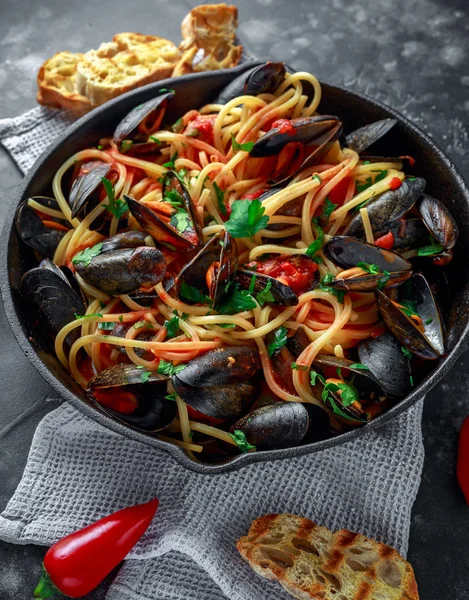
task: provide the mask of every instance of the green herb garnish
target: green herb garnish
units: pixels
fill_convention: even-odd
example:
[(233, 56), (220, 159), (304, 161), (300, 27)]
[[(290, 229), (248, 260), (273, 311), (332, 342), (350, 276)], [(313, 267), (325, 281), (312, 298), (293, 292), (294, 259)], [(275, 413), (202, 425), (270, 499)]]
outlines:
[(97, 313), (93, 313), (82, 315), (77, 314), (79, 313), (74, 313), (75, 319), (86, 318), (96, 318), (94, 317), (102, 318), (103, 316), (103, 314)]
[(132, 146), (134, 141), (126, 139), (122, 141), (120, 147), (120, 152), (125, 154)]
[(411, 359), (413, 356), (412, 352), (407, 348), (405, 346), (401, 346), (401, 351), (404, 355), (405, 356), (409, 359)]
[(291, 365), (291, 369), (294, 370), (306, 371), (308, 368), (307, 366), (299, 364), (295, 362), (292, 362)]
[(179, 317), (177, 316), (173, 316), (169, 321), (165, 319), (164, 325), (166, 329), (167, 337), (169, 339), (176, 337), (178, 335), (180, 328), (179, 321)]
[(185, 210), (179, 210), (170, 218), (169, 224), (171, 225), (181, 233), (183, 233), (191, 227), (191, 220), (188, 214)]
[(238, 285), (236, 283), (232, 290), (231, 295), (226, 299), (224, 301), (217, 309), (219, 314), (236, 314), (245, 311), (254, 309), (257, 305), (252, 295), (246, 290), (240, 290)]
[(357, 262), (357, 267), (361, 268), (361, 269), (370, 274), (375, 275), (379, 273), (380, 272), (379, 267), (378, 265), (374, 264), (370, 264), (363, 262)]
[(115, 323), (113, 322), (99, 322), (98, 325), (98, 329), (101, 330), (113, 330), (115, 325)]
[(119, 321), (122, 323), (124, 319), (124, 316), (122, 315), (119, 316)]
[(418, 316), (417, 309), (417, 303), (416, 301), (406, 300), (400, 300), (399, 302), (400, 306), (400, 310), (407, 316), (411, 318), (414, 316)]
[(320, 220), (326, 225), (329, 221), (330, 216), (337, 206), (337, 204), (332, 203), (328, 197), (326, 197), (324, 206), (322, 211), (320, 215)]
[(391, 275), (390, 274), (387, 270), (383, 270), (383, 275), (377, 285), (377, 288), (380, 290), (384, 289), (389, 280)]
[(309, 257), (314, 259), (317, 252), (319, 252), (322, 248), (324, 243), (325, 235), (323, 230), (319, 224), (318, 225), (317, 219), (313, 219), (317, 233), (316, 240), (311, 243), (306, 250), (305, 254)]
[(320, 185), (322, 182), (322, 180), (320, 176), (316, 173), (312, 176), (312, 179), (316, 179), (319, 183)]
[(102, 249), (102, 243), (99, 243), (91, 247), (86, 248), (75, 255), (72, 259), (72, 264), (83, 264), (84, 267), (88, 266), (93, 258), (101, 253)]
[(151, 375), (151, 371), (145, 371), (141, 373), (140, 378), (141, 383), (146, 383), (148, 382)]
[(265, 303), (270, 302), (275, 302), (275, 298), (270, 290), (272, 286), (272, 282), (270, 279), (267, 284), (263, 290), (258, 294), (257, 293), (256, 299), (260, 306), (263, 306)]
[(265, 209), (258, 198), (253, 200), (239, 200), (234, 202), (232, 206), (232, 211), (229, 219), (225, 224), (225, 229), (235, 238), (252, 238), (252, 236), (266, 227), (269, 221), (269, 217), (265, 214)]
[(362, 370), (370, 370), (368, 366), (364, 364), (360, 363), (354, 363), (347, 367), (351, 369)]
[(316, 289), (329, 293), (335, 296), (340, 303), (343, 303), (344, 299), (345, 291), (341, 290), (337, 290), (327, 285), (335, 279), (331, 273), (325, 275)]
[(128, 210), (128, 206), (126, 201), (121, 199), (115, 199), (115, 191), (113, 186), (111, 182), (103, 176), (102, 182), (106, 192), (109, 202), (105, 207), (115, 218), (120, 219)]
[(180, 372), (186, 368), (186, 364), (182, 364), (176, 366), (171, 362), (161, 359), (158, 366), (157, 371), (160, 374), (166, 375), (170, 377)]
[(155, 143), (157, 144), (161, 144), (162, 142), (157, 138), (153, 136), (149, 136), (149, 139)]
[(172, 393), (167, 395), (166, 394), (165, 399), (172, 401), (176, 402), (176, 394), (174, 393)]
[(287, 331), (288, 331), (285, 327), (281, 326), (279, 329), (275, 330), (272, 342), (269, 343), (267, 347), (269, 357), (272, 357), (274, 353), (282, 348), (286, 345), (287, 341)]
[(186, 299), (196, 303), (207, 304), (211, 305), (211, 301), (209, 297), (205, 296), (201, 291), (194, 287), (189, 285), (182, 281), (180, 288), (180, 296)]
[(181, 116), (172, 126), (172, 131), (175, 133), (180, 133), (183, 131), (184, 127), (183, 121)]
[(312, 386), (315, 386), (318, 379), (325, 385), (326, 385), (326, 383), (324, 377), (319, 373), (313, 370), (311, 370), (310, 373), (310, 381)]
[(163, 164), (163, 168), (164, 167), (168, 169), (175, 170), (175, 161), (176, 161), (178, 157), (178, 153), (177, 151), (171, 156), (169, 161)]
[(440, 244), (431, 240), (431, 242), (429, 245), (422, 247), (418, 249), (417, 254), (419, 256), (431, 256), (439, 254), (444, 250), (444, 247)]
[(242, 151), (250, 152), (254, 146), (254, 142), (248, 142), (241, 144), (238, 143), (235, 138), (234, 134), (232, 132), (231, 136), (232, 146), (233, 152)]
[(234, 430), (234, 432), (229, 434), (230, 436), (235, 442), (238, 447), (241, 451), (241, 452), (246, 453), (252, 450), (256, 450), (255, 446), (250, 444), (247, 440), (244, 432), (240, 430)]
[(218, 185), (214, 182), (213, 181), (213, 186), (216, 193), (219, 208), (222, 215), (226, 215), (227, 211), (226, 206), (224, 200), (224, 196), (225, 192), (220, 189)]

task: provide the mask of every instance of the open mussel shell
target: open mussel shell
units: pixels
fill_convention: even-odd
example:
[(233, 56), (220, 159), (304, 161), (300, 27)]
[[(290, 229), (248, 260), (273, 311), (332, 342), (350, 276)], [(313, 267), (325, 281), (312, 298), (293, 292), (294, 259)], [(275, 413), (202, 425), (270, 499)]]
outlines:
[(401, 253), (424, 246), (428, 243), (428, 231), (422, 220), (419, 218), (407, 218), (395, 222), (389, 229), (393, 235), (394, 241), (392, 249), (396, 252)]
[(228, 84), (212, 102), (216, 104), (225, 104), (238, 96), (247, 95), (256, 95), (264, 93), (273, 93), (283, 81), (285, 76), (285, 67), (284, 63), (274, 63), (269, 61), (263, 64), (256, 66), (240, 75)]
[[(408, 178), (403, 181), (400, 187), (394, 190), (388, 190), (377, 196), (366, 204), (366, 207), (375, 238), (386, 234), (393, 225), (397, 222), (412, 208), (424, 190), (426, 182), (423, 178)], [(362, 218), (360, 212), (357, 212), (343, 233), (358, 238), (365, 238), (365, 233)]]
[(174, 97), (174, 92), (167, 91), (144, 103), (139, 105), (130, 111), (118, 125), (115, 130), (113, 135), (113, 139), (116, 143), (120, 143), (125, 139), (134, 139), (139, 136), (145, 141), (150, 134), (159, 129), (165, 112), (168, 101)]
[[(115, 322), (112, 329), (105, 332), (115, 337), (125, 338), (129, 330), (133, 327), (134, 323)], [(153, 337), (158, 333), (154, 328), (143, 327), (137, 330), (136, 335), (132, 335), (132, 339), (136, 339), (140, 341), (151, 341)], [(138, 356), (141, 357), (149, 352), (148, 350), (137, 347), (133, 349)], [(125, 346), (116, 346), (122, 354), (127, 354), (127, 350)]]
[(15, 225), (18, 233), (23, 242), (44, 256), (52, 258), (58, 245), (66, 233), (66, 231), (54, 229), (50, 229), (46, 227), (41, 219), (33, 209), (27, 205), (27, 201), (20, 204), (15, 217)]
[[(142, 383), (142, 375), (145, 371), (133, 364), (117, 364), (99, 373), (91, 379), (88, 385), (90, 396), (100, 407), (103, 411), (111, 415), (116, 419), (138, 430), (146, 432), (156, 432), (164, 429), (170, 425), (177, 415), (177, 406), (175, 402), (165, 400), (167, 378), (154, 371), (149, 372), (148, 380)], [(137, 401), (137, 408), (130, 414), (122, 414), (99, 403), (99, 393), (108, 390), (117, 394), (119, 389), (132, 393)]]
[(307, 434), (309, 426), (309, 414), (303, 404), (294, 402), (280, 402), (261, 407), (249, 413), (237, 421), (232, 427), (232, 431), (239, 430), (243, 431), (248, 442), (260, 449), (272, 449), (290, 447), (300, 443)]
[(251, 284), (254, 277), (253, 294), (257, 296), (260, 293), (270, 284), (269, 291), (274, 299), (270, 302), (266, 302), (266, 304), (277, 304), (287, 306), (294, 306), (298, 304), (298, 297), (289, 286), (284, 284), (273, 277), (252, 271), (243, 269), (238, 269), (236, 276), (236, 280), (239, 284), (241, 288), (247, 290), (251, 289)]
[(403, 397), (411, 391), (411, 373), (409, 360), (404, 354), (401, 349), (401, 345), (391, 333), (387, 332), (376, 338), (370, 338), (360, 343), (357, 350), (360, 362), (368, 367), (372, 373), (389, 396), (396, 397)]
[(95, 161), (90, 164), (90, 170), (87, 172), (78, 176), (74, 181), (71, 188), (69, 196), (69, 205), (71, 209), (71, 215), (73, 219), (80, 213), (96, 190), (102, 185), (102, 178), (106, 177), (112, 167), (109, 163)]
[[(131, 213), (145, 232), (151, 235), (156, 242), (167, 247), (172, 251), (185, 252), (197, 250), (202, 242), (202, 234), (194, 204), (186, 187), (173, 172), (167, 172), (163, 180), (163, 194), (172, 193), (180, 203), (180, 208), (167, 219), (149, 207), (128, 196), (124, 196)], [(181, 212), (185, 213), (182, 222), (175, 216)]]
[[(82, 315), (87, 311), (82, 298), (71, 286), (62, 272), (58, 273), (53, 269), (39, 266), (27, 271), (21, 279), (20, 288), (21, 294), (36, 310), (39, 316), (41, 325), (40, 329), (50, 333), (53, 338), (67, 324), (75, 320), (75, 314)], [(68, 348), (78, 337), (78, 329), (74, 329), (66, 338), (66, 344)]]
[(389, 132), (396, 124), (398, 120), (388, 118), (364, 126), (352, 132), (346, 136), (345, 141), (347, 147), (359, 153), (361, 153), (371, 146)]
[(104, 240), (101, 244), (101, 253), (126, 248), (136, 248), (145, 246), (145, 242), (146, 234), (139, 231), (127, 231), (115, 235)]
[[(380, 288), (383, 283), (387, 287), (393, 287), (400, 284), (411, 276), (412, 268), (411, 264), (397, 253), (369, 244), (348, 236), (334, 236), (323, 248), (325, 256), (338, 266), (344, 269), (349, 269), (355, 267), (361, 262), (371, 265), (377, 265), (379, 273), (374, 275), (370, 274), (344, 279), (337, 278), (328, 285), (338, 289), (346, 289), (350, 291), (357, 291), (370, 292)], [(383, 279), (384, 270), (389, 273), (389, 279), (386, 283)]]
[[(421, 293), (422, 295), (419, 300), (420, 309), (425, 311), (421, 316), (418, 312), (423, 324), (421, 328), (381, 291), (376, 291), (379, 311), (389, 329), (399, 342), (414, 354), (424, 359), (437, 359), (444, 352), (444, 343), (440, 337), (440, 320), (437, 308), (429, 287), (424, 285), (420, 281), (412, 284), (412, 297), (407, 299), (415, 302)], [(429, 325), (433, 325), (430, 331), (431, 337), (427, 337)]]
[(88, 264), (81, 262), (74, 263), (76, 270), (84, 280), (105, 293), (115, 296), (132, 293), (140, 288), (154, 286), (162, 280), (166, 271), (166, 261), (161, 251), (155, 248), (145, 246), (136, 248), (123, 248), (102, 253), (93, 257)]
[(418, 204), (418, 209), (421, 215), (423, 221), (428, 230), (437, 241), (447, 250), (452, 249), (456, 244), (458, 237), (458, 227), (452, 215), (442, 202), (427, 194), (424, 194)]
[[(227, 292), (236, 272), (238, 255), (236, 245), (227, 230), (222, 230), (205, 244), (192, 260), (187, 263), (176, 278), (175, 285), (177, 294), (181, 296), (181, 287), (183, 283), (193, 287), (210, 297), (215, 308), (220, 303)], [(184, 301), (190, 303), (194, 303), (183, 295)]]
[(293, 336), (287, 338), (287, 347), (292, 356), (296, 359), (311, 343), (311, 341), (308, 337), (304, 328), (300, 326), (296, 331)]

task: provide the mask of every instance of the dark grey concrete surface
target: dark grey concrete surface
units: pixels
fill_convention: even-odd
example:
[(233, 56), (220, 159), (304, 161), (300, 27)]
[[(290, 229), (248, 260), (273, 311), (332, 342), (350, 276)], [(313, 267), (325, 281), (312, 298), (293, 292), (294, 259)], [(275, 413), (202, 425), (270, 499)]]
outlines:
[[(406, 114), (435, 138), (469, 180), (469, 5), (467, 0), (326, 0), (238, 0), (241, 39), (259, 57), (284, 60), (298, 69), (310, 70), (325, 81), (342, 84), (380, 99)], [(110, 39), (116, 31), (135, 31), (164, 36), (179, 41), (179, 23), (196, 1), (136, 0), (131, 4), (114, 0), (84, 0), (74, 3), (57, 0), (0, 0), (0, 118), (18, 115), (34, 106), (36, 71), (45, 59), (60, 50), (84, 51)], [(469, 412), (469, 356), (466, 352), (449, 374), (427, 397), (423, 422), (426, 457), (421, 487), (413, 512), (408, 558), (414, 566), (422, 598), (426, 600), (469, 600), (469, 512), (455, 479), (457, 432), (463, 419)], [(1, 312), (0, 321), (0, 509), (4, 507), (20, 478), (35, 427), (43, 415), (57, 405), (56, 395), (40, 378), (20, 351)], [(33, 546), (21, 547), (0, 543), (0, 597), (4, 600), (21, 600), (30, 598), (39, 574), (44, 549)], [(0, 223), (21, 176), (7, 155), (0, 148)], [(104, 599), (105, 585), (88, 598)]]

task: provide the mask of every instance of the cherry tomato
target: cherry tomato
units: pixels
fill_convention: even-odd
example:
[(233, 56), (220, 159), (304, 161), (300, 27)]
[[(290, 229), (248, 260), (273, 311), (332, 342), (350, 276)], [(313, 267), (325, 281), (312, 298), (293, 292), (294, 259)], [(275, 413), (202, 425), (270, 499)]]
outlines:
[(345, 200), (347, 192), (348, 187), (350, 183), (350, 177), (345, 177), (328, 193), (328, 197), (330, 201), (338, 206), (342, 206)]
[(280, 133), (284, 134), (285, 133), (292, 135), (296, 134), (296, 129), (293, 125), (290, 119), (279, 119), (275, 121), (271, 124), (271, 129), (278, 129)]
[(390, 182), (390, 188), (391, 190), (395, 190), (399, 188), (402, 184), (401, 180), (397, 177), (393, 177)]
[(191, 420), (204, 423), (206, 424), (215, 426), (223, 424), (226, 420), (206, 415), (192, 407), (187, 405), (188, 414)]
[(385, 249), (392, 249), (395, 240), (392, 231), (389, 231), (388, 233), (378, 238), (374, 241), (374, 245), (378, 246)]
[(252, 261), (245, 266), (249, 267), (256, 267), (256, 272), (273, 277), (290, 286), (298, 296), (305, 292), (310, 288), (313, 277), (318, 268), (317, 264), (306, 256), (300, 255), (283, 255), (262, 261)]
[(195, 137), (200, 140), (209, 144), (214, 145), (213, 128), (215, 122), (216, 116), (197, 116), (193, 121), (189, 122), (184, 132), (186, 136), (187, 135)]
[(138, 408), (138, 401), (134, 393), (122, 390), (116, 390), (116, 388), (111, 388), (109, 389), (99, 389), (93, 390), (93, 396), (99, 404), (117, 412), (117, 413), (126, 415), (131, 414)]

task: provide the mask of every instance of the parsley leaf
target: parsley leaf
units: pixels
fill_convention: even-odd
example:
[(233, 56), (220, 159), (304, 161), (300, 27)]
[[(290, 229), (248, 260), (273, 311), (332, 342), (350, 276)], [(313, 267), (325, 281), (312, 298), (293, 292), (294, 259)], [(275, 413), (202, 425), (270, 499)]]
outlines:
[(151, 375), (151, 371), (145, 371), (141, 373), (140, 377), (141, 383), (146, 383), (148, 382)]
[(325, 235), (323, 230), (317, 222), (315, 218), (315, 226), (317, 231), (317, 235), (316, 240), (311, 243), (306, 250), (305, 255), (311, 258), (315, 258), (315, 254), (322, 249), (324, 243)]
[(124, 319), (124, 316), (122, 315), (119, 316), (119, 321), (122, 323)]
[(232, 132), (231, 136), (232, 146), (233, 152), (239, 151), (243, 151), (250, 152), (254, 146), (254, 142), (248, 142), (241, 144), (238, 143), (235, 138), (234, 134)]
[(379, 282), (377, 286), (378, 289), (380, 290), (384, 289), (390, 278), (390, 273), (386, 270), (383, 271), (383, 276), (381, 277)]
[(265, 303), (270, 302), (275, 302), (275, 298), (270, 290), (272, 286), (272, 282), (270, 279), (267, 284), (263, 290), (256, 296), (256, 299), (260, 306), (263, 306)]
[(374, 264), (369, 264), (365, 262), (359, 262), (358, 261), (357, 266), (369, 274), (375, 275), (379, 273), (379, 269), (378, 265)]
[(430, 318), (425, 321), (425, 325), (429, 325), (434, 321), (432, 320), (434, 319)]
[(399, 301), (400, 306), (400, 310), (410, 318), (415, 315), (419, 316), (418, 315), (417, 310), (417, 303), (416, 301), (406, 300), (403, 300)]
[(124, 139), (121, 143), (120, 148), (120, 152), (124, 154), (132, 147), (133, 143), (133, 141), (132, 140)]
[(74, 313), (75, 319), (86, 318), (92, 318), (97, 317), (102, 318), (103, 316), (103, 314), (97, 313), (92, 313), (84, 315), (79, 315), (78, 313)]
[(251, 295), (254, 293), (255, 285), (256, 280), (257, 276), (258, 275), (254, 274), (251, 279), (250, 285), (249, 286), (249, 290), (248, 290)]
[(167, 395), (166, 394), (165, 399), (172, 401), (176, 402), (176, 394), (174, 393), (172, 393)]
[(153, 326), (150, 322), (143, 320), (137, 322), (133, 325), (134, 329), (151, 328), (153, 328)]
[(419, 256), (431, 256), (436, 255), (440, 253), (444, 250), (444, 247), (440, 244), (432, 240), (430, 245), (424, 246), (418, 249), (417, 254)]
[(333, 275), (329, 273), (325, 275), (316, 289), (329, 293), (335, 296), (340, 303), (343, 303), (344, 299), (345, 292), (342, 290), (337, 290), (333, 288), (328, 286), (328, 283), (331, 283), (334, 279)]
[(174, 89), (170, 88), (162, 88), (157, 91), (160, 93), (171, 93), (175, 94), (177, 92)]
[(236, 283), (231, 294), (217, 309), (219, 314), (236, 314), (240, 312), (255, 309), (257, 305), (251, 294), (246, 290), (240, 290), (238, 285)]
[(93, 257), (97, 256), (101, 253), (102, 249), (102, 243), (99, 243), (91, 247), (86, 248), (75, 255), (72, 259), (72, 264), (78, 264), (82, 263), (84, 267), (89, 265)]
[(226, 206), (224, 200), (224, 196), (225, 192), (220, 189), (218, 185), (214, 182), (213, 181), (213, 186), (217, 196), (218, 205), (219, 205), (220, 212), (222, 215), (226, 215), (227, 211)]
[(332, 203), (328, 197), (326, 197), (322, 212), (321, 211), (320, 217), (321, 221), (326, 225), (329, 221), (330, 216), (337, 206), (337, 204)]
[(364, 364), (360, 363), (353, 363), (347, 368), (358, 370), (370, 370), (368, 366)]
[(253, 235), (266, 227), (269, 221), (269, 217), (265, 214), (265, 209), (259, 199), (251, 200), (238, 200), (233, 203), (232, 210), (229, 220), (225, 224), (225, 229), (235, 238), (252, 238)]
[(405, 346), (401, 346), (401, 351), (404, 355), (405, 356), (409, 359), (411, 359), (413, 356), (412, 352), (407, 348)]
[(184, 127), (183, 121), (181, 116), (172, 126), (172, 131), (175, 133), (180, 133), (183, 131)]
[(191, 227), (191, 222), (190, 218), (188, 214), (185, 210), (179, 210), (170, 218), (169, 224), (179, 231), (180, 233), (184, 233), (188, 229)]
[(350, 383), (344, 382), (342, 383), (338, 383), (337, 385), (339, 389), (342, 393), (340, 395), (341, 402), (345, 408), (349, 406), (359, 399), (358, 392), (355, 386)]
[(165, 319), (164, 325), (166, 329), (167, 334), (167, 338), (170, 339), (175, 337), (178, 335), (180, 327), (179, 324), (179, 317), (177, 316), (173, 316), (169, 321)]
[(310, 373), (310, 381), (312, 386), (315, 386), (318, 379), (325, 385), (326, 385), (326, 383), (324, 377), (319, 373), (313, 370), (311, 370)]
[(175, 170), (175, 161), (176, 161), (178, 157), (178, 153), (177, 151), (171, 156), (169, 161), (163, 164), (163, 168), (164, 167), (168, 169)]
[(159, 139), (154, 136), (149, 136), (149, 139), (155, 143), (157, 144), (161, 144), (162, 143)]
[(366, 179), (364, 183), (360, 184), (356, 184), (356, 193), (360, 193), (372, 186), (373, 184), (377, 183), (382, 180), (388, 175), (388, 171), (386, 170), (382, 170), (384, 171), (379, 172), (379, 174), (375, 176), (374, 181), (371, 176)]
[(183, 197), (175, 190), (173, 189), (174, 190), (169, 190), (165, 192), (162, 198), (162, 201), (171, 205), (171, 206), (178, 207), (182, 206), (184, 201)]
[(211, 305), (211, 299), (205, 296), (202, 292), (196, 288), (182, 281), (181, 284), (179, 293), (181, 297), (196, 303), (207, 304)]
[(113, 216), (119, 219), (128, 211), (128, 206), (126, 201), (121, 199), (115, 200), (115, 191), (113, 186), (111, 182), (103, 176), (102, 182), (106, 192), (110, 204), (104, 205), (106, 209), (113, 214)]
[(237, 328), (235, 323), (218, 323), (218, 326), (222, 328), (231, 329)]
[(98, 325), (98, 329), (101, 330), (113, 330), (115, 325), (115, 323), (113, 322), (99, 322)]
[(299, 364), (295, 362), (292, 362), (291, 365), (291, 369), (294, 370), (306, 371), (308, 368), (307, 366)]
[(247, 453), (251, 450), (256, 450), (256, 447), (248, 442), (246, 436), (244, 432), (240, 430), (234, 430), (234, 432), (229, 434), (235, 442), (238, 447), (243, 453)]
[(157, 371), (160, 374), (166, 375), (170, 377), (180, 372), (186, 368), (186, 364), (182, 364), (176, 366), (171, 362), (161, 359), (158, 366)]
[(287, 331), (288, 331), (285, 327), (281, 326), (280, 328), (274, 331), (273, 341), (268, 344), (267, 348), (269, 357), (272, 357), (274, 353), (282, 348), (286, 345), (287, 341)]
[(319, 183), (320, 185), (322, 182), (322, 180), (320, 176), (316, 173), (312, 176), (312, 179), (316, 179)]

